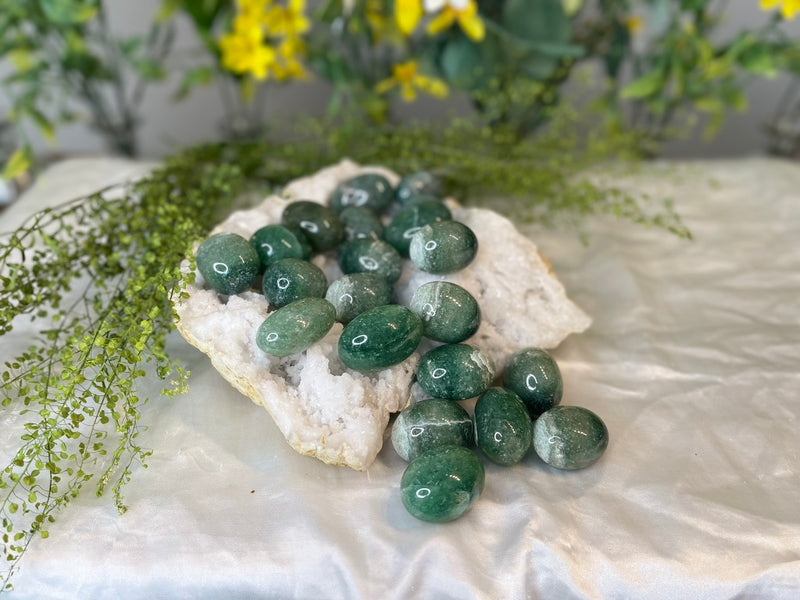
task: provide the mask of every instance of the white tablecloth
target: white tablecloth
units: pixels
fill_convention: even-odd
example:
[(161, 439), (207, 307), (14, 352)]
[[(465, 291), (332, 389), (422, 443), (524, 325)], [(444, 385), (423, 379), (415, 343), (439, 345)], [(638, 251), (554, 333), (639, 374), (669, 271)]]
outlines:
[[(612, 440), (604, 457), (588, 470), (563, 473), (547, 467), (531, 452), (521, 464), (506, 469), (486, 462), (486, 489), (471, 511), (453, 523), (433, 525), (414, 520), (401, 505), (398, 486), (404, 465), (388, 443), (368, 473), (331, 467), (291, 451), (266, 413), (236, 392), (211, 368), (208, 359), (174, 335), (169, 349), (192, 370), (189, 394), (171, 401), (159, 398), (157, 382), (146, 383), (152, 399), (144, 411), (142, 444), (155, 450), (147, 469), (137, 468), (126, 494), (129, 511), (120, 517), (108, 498), (95, 499), (90, 489), (60, 514), (47, 540), (34, 539), (14, 580), (14, 598), (47, 599), (78, 598), (450, 598), (464, 600), (475, 598), (760, 598), (796, 600), (800, 593), (800, 165), (764, 159), (651, 165), (625, 182), (658, 197), (670, 196), (697, 239), (689, 243), (661, 231), (607, 219), (588, 222), (589, 245), (570, 232), (529, 229), (575, 301), (595, 319), (588, 333), (570, 338), (554, 352), (566, 381), (563, 403), (586, 406), (604, 418)], [(129, 163), (84, 162), (58, 166), (1, 218), (0, 230), (7, 230), (22, 214), (142, 169)], [(25, 341), (26, 331), (22, 324), (1, 350), (5, 357)], [(14, 441), (0, 437), (0, 455), (6, 456)]]

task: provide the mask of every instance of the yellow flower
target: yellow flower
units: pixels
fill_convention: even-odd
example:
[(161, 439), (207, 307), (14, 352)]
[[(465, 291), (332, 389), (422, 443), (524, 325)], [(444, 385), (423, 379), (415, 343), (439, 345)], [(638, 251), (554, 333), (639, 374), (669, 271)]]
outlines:
[(415, 100), (417, 89), (440, 98), (446, 96), (448, 92), (446, 84), (441, 80), (437, 78), (423, 75), (418, 73), (418, 65), (414, 60), (394, 65), (392, 72), (392, 76), (378, 83), (375, 89), (377, 93), (382, 94), (400, 85), (402, 98), (408, 102)]
[(395, 19), (400, 30), (406, 36), (412, 32), (421, 18), (423, 13), (422, 4), (422, 0), (395, 0)]
[[(429, 23), (428, 30), (429, 34), (436, 34), (447, 29), (457, 22), (466, 35), (476, 42), (483, 40), (485, 33), (485, 25), (478, 14), (476, 0), (447, 0), (440, 13)], [(426, 10), (432, 11), (443, 4), (442, 0), (426, 0)]]
[(263, 79), (267, 77), (269, 68), (275, 63), (275, 50), (270, 46), (265, 44), (261, 28), (257, 25), (244, 27), (244, 23), (240, 23), (232, 32), (222, 37), (219, 43), (222, 55), (222, 66), (233, 73), (242, 74), (251, 74), (258, 79)]
[(304, 13), (305, 7), (305, 0), (289, 0), (288, 6), (274, 6), (268, 9), (263, 21), (270, 35), (276, 35), (297, 36), (309, 30), (310, 26), (310, 22)]
[(622, 23), (626, 28), (630, 34), (637, 34), (643, 30), (644, 24), (644, 20), (641, 16), (637, 15), (632, 15), (623, 19)]
[(277, 47), (277, 55), (278, 59), (273, 68), (276, 79), (283, 81), (289, 79), (300, 79), (305, 78), (307, 74), (302, 64), (297, 58), (305, 53), (305, 46), (300, 38), (289, 36)]
[(800, 0), (761, 0), (760, 4), (761, 10), (769, 10), (780, 4), (782, 14), (785, 19), (792, 19), (797, 12), (800, 12)]

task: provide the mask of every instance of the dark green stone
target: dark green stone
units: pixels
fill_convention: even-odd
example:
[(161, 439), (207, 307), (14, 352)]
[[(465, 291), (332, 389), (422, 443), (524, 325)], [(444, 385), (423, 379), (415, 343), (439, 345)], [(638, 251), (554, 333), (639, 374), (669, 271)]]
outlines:
[(405, 202), (400, 206), (407, 207), (419, 204), (428, 203), (435, 203), (444, 204), (443, 199), (437, 196), (425, 194), (411, 196), (406, 202)]
[(608, 431), (602, 420), (590, 410), (575, 406), (556, 406), (543, 413), (534, 423), (533, 445), (536, 452), (545, 463), (560, 469), (572, 470), (584, 468), (598, 460), (607, 447), (609, 439)]
[(474, 414), (476, 443), (488, 458), (496, 463), (507, 466), (519, 462), (529, 450), (532, 441), (533, 425), (524, 404), (515, 393), (503, 388), (493, 387), (480, 396), (476, 404)]
[(422, 323), (415, 314), (403, 306), (388, 304), (371, 309), (360, 314), (345, 327), (339, 340), (338, 347), (339, 357), (347, 367), (360, 371), (372, 371), (382, 369), (401, 362), (410, 356), (416, 349), (422, 337)]
[(424, 391), (432, 397), (459, 400), (470, 398), (481, 394), (489, 388), (495, 376), (495, 368), (491, 359), (481, 349), (465, 344), (448, 344), (433, 349), (427, 352), (421, 359), (417, 375), (418, 382)]
[(404, 205), (408, 203), (413, 197), (424, 195), (437, 197), (442, 194), (443, 188), (439, 179), (431, 173), (426, 171), (420, 171), (408, 175), (402, 178), (395, 189), (395, 199), (399, 204)]
[(323, 299), (319, 298), (304, 298), (280, 308), (269, 315), (259, 328), (256, 335), (256, 343), (263, 352), (272, 356), (283, 357), (303, 351), (321, 339), (329, 332), (335, 321), (335, 311), (332, 305)]
[(197, 251), (196, 258), (197, 267), (207, 284), (218, 293), (228, 295), (240, 293), (249, 289), (260, 270), (260, 263), (258, 254), (248, 241), (241, 236), (231, 233), (221, 233), (208, 238), (201, 243)]
[(409, 308), (420, 317), (423, 323), (423, 334), (430, 339), (447, 343), (454, 343), (462, 341), (473, 335), (477, 330), (480, 324), (481, 316), (479, 305), (473, 296), (464, 288), (454, 283), (442, 281), (435, 281), (424, 284), (417, 289), (410, 302)]
[(478, 247), (478, 242), (474, 232), (465, 225), (456, 221), (441, 221), (424, 226), (417, 233), (413, 235), (409, 249), (409, 254), (412, 261), (422, 271), (439, 274), (457, 271), (467, 266), (475, 257)]
[(344, 228), (338, 217), (330, 208), (312, 201), (296, 201), (287, 205), (282, 214), (281, 223), (289, 228), (300, 227), (314, 251), (323, 252), (335, 248), (344, 238)]
[(547, 351), (537, 348), (525, 348), (513, 354), (509, 360), (503, 375), (503, 385), (517, 394), (525, 404), (530, 415), (534, 419), (547, 410), (560, 403), (563, 392), (563, 380), (557, 363)]
[(400, 457), (407, 461), (413, 460), (422, 453), (437, 447), (454, 445), (468, 447), (474, 446), (474, 436), (472, 420), (466, 410), (451, 400), (439, 399), (424, 399), (410, 406), (400, 413), (393, 424), (391, 435), (392, 445)]
[(311, 297), (324, 298), (327, 287), (327, 280), (323, 271), (314, 264), (300, 259), (288, 258), (276, 262), (267, 268), (263, 276), (262, 287), (265, 298), (272, 304), (279, 308), (302, 298)]
[(300, 226), (284, 225), (289, 230), (293, 233), (300, 244), (303, 252), (301, 258), (309, 261), (313, 253), (313, 249), (306, 234)]
[(349, 241), (357, 239), (379, 239), (383, 238), (384, 228), (378, 216), (370, 209), (363, 207), (357, 207), (353, 206), (345, 209), (338, 215), (345, 229), (345, 239)]
[(450, 220), (452, 216), (448, 208), (440, 202), (425, 202), (406, 207), (396, 214), (385, 230), (384, 239), (394, 247), (403, 257), (408, 257), (411, 238), (423, 226), (439, 221)]
[(357, 316), (365, 311), (391, 302), (392, 286), (384, 277), (370, 273), (357, 273), (346, 275), (332, 282), (327, 291), (325, 298), (336, 308), (336, 319), (343, 323), (348, 323)]
[(250, 242), (257, 252), (261, 262), (262, 271), (271, 264), (285, 258), (294, 258), (303, 259), (308, 258), (303, 243), (294, 232), (281, 225), (273, 224), (260, 228), (250, 237)]
[(340, 267), (345, 274), (356, 273), (371, 273), (382, 276), (392, 283), (398, 280), (402, 272), (402, 258), (393, 246), (382, 240), (362, 239), (344, 243), (339, 249), (338, 256)]
[(474, 452), (461, 446), (445, 446), (425, 452), (411, 462), (407, 467), (401, 479), (401, 498), (404, 505), (411, 515), (421, 520), (431, 522), (445, 522), (454, 520), (466, 512), (475, 502), (484, 488), (485, 474), (483, 465)]
[(338, 185), (332, 194), (330, 200), (330, 206), (334, 212), (339, 213), (346, 208), (351, 206), (368, 208), (377, 213), (381, 213), (391, 204), (394, 192), (390, 183), (384, 176), (374, 173), (367, 173), (352, 178)]

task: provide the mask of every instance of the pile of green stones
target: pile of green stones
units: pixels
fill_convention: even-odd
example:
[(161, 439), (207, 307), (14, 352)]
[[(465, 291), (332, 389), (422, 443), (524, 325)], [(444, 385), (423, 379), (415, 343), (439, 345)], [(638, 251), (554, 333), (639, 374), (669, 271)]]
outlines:
[[(598, 460), (608, 444), (608, 430), (597, 414), (578, 406), (559, 406), (564, 386), (557, 364), (546, 350), (528, 347), (512, 355), (502, 376), (502, 387), (491, 387), (496, 375), (493, 361), (479, 348), (462, 342), (476, 333), (482, 316), (476, 299), (464, 288), (448, 281), (434, 281), (419, 286), (407, 307), (392, 303), (393, 285), (400, 277), (405, 257), (422, 271), (438, 275), (457, 271), (472, 263), (479, 245), (472, 229), (454, 219), (441, 198), (441, 182), (429, 172), (417, 172), (403, 178), (395, 188), (380, 174), (367, 172), (337, 185), (326, 206), (312, 201), (294, 201), (285, 206), (280, 223), (258, 229), (249, 240), (229, 232), (208, 237), (197, 249), (196, 264), (206, 283), (221, 295), (237, 294), (252, 289), (260, 276), (264, 296), (275, 309), (257, 329), (256, 344), (267, 355), (283, 357), (301, 352), (327, 335), (337, 320), (345, 325), (337, 349), (344, 366), (362, 372), (376, 371), (400, 363), (413, 354), (424, 337), (442, 344), (422, 355), (416, 381), (429, 397), (408, 407), (395, 419), (391, 434), (392, 446), (409, 463), (401, 479), (401, 500), (413, 517), (432, 522), (451, 521), (470, 509), (484, 488), (484, 466), (472, 448), (476, 445), (490, 461), (507, 466), (520, 462), (532, 446), (544, 462), (559, 469), (581, 469)], [(314, 254), (336, 251), (343, 276), (329, 284), (323, 271), (309, 260)], [(473, 417), (457, 402), (477, 397)]]

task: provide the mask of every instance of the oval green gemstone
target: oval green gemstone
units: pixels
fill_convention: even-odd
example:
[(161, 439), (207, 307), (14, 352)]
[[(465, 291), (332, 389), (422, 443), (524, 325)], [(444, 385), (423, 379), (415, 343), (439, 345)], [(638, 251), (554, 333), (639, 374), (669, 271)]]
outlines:
[(414, 234), (424, 226), (435, 222), (453, 219), (450, 210), (440, 202), (425, 202), (409, 206), (397, 213), (386, 228), (383, 238), (394, 247), (403, 256), (408, 257), (411, 240)]
[(372, 371), (385, 368), (401, 362), (410, 356), (416, 349), (422, 337), (422, 323), (415, 314), (403, 306), (388, 304), (365, 311), (353, 319), (344, 329), (338, 342), (338, 354), (343, 363), (349, 368), (360, 371)]
[(305, 251), (303, 244), (298, 238), (296, 234), (284, 226), (273, 224), (258, 229), (250, 238), (250, 242), (258, 254), (261, 262), (262, 271), (271, 264), (285, 258), (292, 258), (303, 259), (308, 258)]
[(377, 213), (381, 213), (391, 204), (394, 193), (392, 186), (386, 177), (375, 173), (367, 173), (352, 178), (338, 185), (332, 194), (330, 200), (330, 205), (333, 211), (338, 213), (348, 207), (367, 207)]
[(409, 254), (412, 261), (422, 271), (439, 274), (457, 271), (467, 266), (475, 257), (478, 247), (478, 242), (474, 232), (464, 224), (456, 221), (441, 221), (424, 226), (412, 237), (409, 249)]
[(476, 443), (488, 458), (496, 463), (507, 466), (520, 462), (531, 446), (533, 431), (533, 424), (523, 403), (515, 393), (495, 386), (483, 393), (477, 401), (474, 414)]
[(370, 273), (382, 276), (392, 283), (398, 280), (402, 272), (402, 258), (393, 246), (382, 240), (362, 239), (344, 243), (339, 249), (338, 256), (340, 267), (345, 274), (356, 273)]
[(443, 199), (437, 196), (426, 194), (412, 196), (406, 201), (401, 206), (407, 207), (419, 204), (428, 203), (436, 203), (444, 205)]
[(379, 239), (383, 238), (384, 228), (378, 216), (370, 209), (363, 207), (358, 207), (352, 206), (345, 209), (338, 215), (345, 229), (345, 239), (349, 241), (357, 239)]
[(576, 406), (556, 406), (543, 413), (534, 423), (533, 445), (536, 452), (544, 462), (559, 469), (574, 470), (586, 467), (598, 460), (607, 447), (609, 439), (608, 429), (599, 416), (587, 409)]
[(368, 273), (357, 273), (344, 276), (332, 282), (327, 291), (325, 297), (334, 307), (336, 311), (336, 319), (343, 323), (348, 323), (365, 311), (391, 302), (392, 286), (383, 276)]
[(283, 357), (303, 351), (324, 337), (331, 329), (335, 321), (335, 311), (332, 305), (322, 298), (304, 298), (280, 308), (268, 316), (258, 329), (256, 336), (256, 343), (263, 352), (272, 356)]
[(514, 353), (509, 360), (503, 375), (503, 385), (518, 395), (525, 404), (530, 415), (534, 419), (544, 412), (560, 403), (563, 392), (563, 380), (557, 363), (547, 351), (537, 348), (525, 348)]
[(450, 400), (429, 398), (422, 400), (408, 407), (399, 414), (392, 427), (391, 438), (392, 444), (398, 455), (406, 461), (413, 460), (426, 451), (443, 446), (459, 446), (470, 447), (474, 445), (473, 423), (468, 413), (461, 406)]
[(330, 208), (312, 201), (296, 201), (287, 205), (282, 214), (281, 223), (289, 228), (298, 227), (303, 232), (314, 251), (323, 252), (335, 248), (344, 238), (344, 228), (338, 217)]
[(425, 171), (419, 171), (405, 176), (401, 180), (395, 189), (395, 198), (398, 203), (402, 205), (406, 204), (413, 198), (417, 196), (425, 195), (437, 197), (441, 195), (443, 188), (441, 182), (436, 176), (429, 172)]
[(262, 287), (265, 298), (272, 304), (279, 308), (306, 297), (324, 298), (327, 287), (327, 279), (323, 271), (312, 263), (298, 259), (288, 258), (276, 262), (267, 268), (263, 276)]
[(210, 237), (203, 241), (198, 248), (196, 256), (197, 267), (207, 284), (218, 293), (228, 295), (240, 293), (249, 289), (260, 270), (260, 260), (257, 252), (244, 237), (231, 233), (221, 233)]
[(454, 283), (442, 281), (435, 281), (424, 284), (417, 289), (412, 297), (409, 308), (420, 317), (423, 323), (423, 335), (431, 339), (447, 343), (454, 343), (462, 341), (473, 335), (477, 330), (481, 321), (480, 309), (477, 301), (466, 289)]
[(418, 383), (427, 394), (433, 397), (455, 400), (461, 400), (473, 397), (483, 393), (490, 387), (495, 375), (495, 368), (491, 359), (481, 349), (465, 344), (448, 344), (433, 349), (427, 352), (421, 359), (417, 374)]
[(401, 480), (401, 498), (404, 505), (411, 515), (421, 520), (429, 522), (445, 522), (454, 520), (466, 512), (475, 502), (483, 490), (485, 481), (484, 467), (479, 458), (469, 449), (459, 446), (445, 446), (425, 452), (408, 464)]
[(298, 226), (284, 225), (289, 231), (294, 234), (300, 245), (303, 253), (300, 258), (308, 261), (312, 257), (313, 249), (309, 241), (307, 236), (302, 228)]

